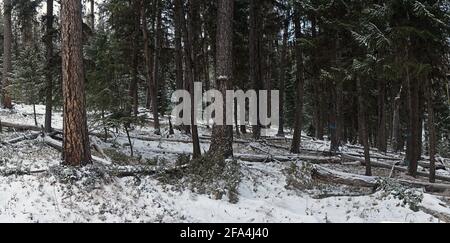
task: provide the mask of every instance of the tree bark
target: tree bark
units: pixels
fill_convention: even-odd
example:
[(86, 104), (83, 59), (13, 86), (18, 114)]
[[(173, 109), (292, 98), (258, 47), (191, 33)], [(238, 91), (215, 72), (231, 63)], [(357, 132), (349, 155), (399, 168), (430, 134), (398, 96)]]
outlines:
[(436, 181), (436, 158), (435, 160), (436, 152), (436, 133), (434, 112), (433, 93), (433, 84), (431, 79), (428, 80), (427, 90), (428, 116), (428, 124), (429, 142), (429, 146), (430, 168), (430, 177), (429, 179), (432, 184)]
[(62, 68), (63, 84), (64, 116), (64, 130), (63, 149), (64, 164), (74, 166), (86, 165), (92, 162), (91, 156), (86, 114), (85, 81), (83, 60), (82, 27), (82, 7), (81, 0), (75, 0), (71, 1), (61, 1), (61, 8), (62, 40)]
[(53, 26), (54, 17), (53, 12), (53, 0), (47, 0), (47, 14), (45, 18), (46, 22), (46, 34), (45, 38), (46, 54), (46, 58), (47, 64), (45, 72), (46, 84), (46, 102), (45, 125), (45, 132), (49, 133), (52, 129), (52, 119), (53, 97), (53, 77), (52, 73), (53, 61), (53, 35), (54, 31)]
[(294, 15), (294, 24), (295, 30), (296, 46), (295, 50), (297, 71), (296, 72), (296, 95), (297, 93), (296, 102), (296, 109), (294, 130), (294, 134), (291, 149), (291, 153), (299, 153), (301, 144), (301, 136), (303, 125), (303, 114), (304, 92), (304, 78), (303, 53), (300, 45), (300, 41), (302, 37), (301, 28), (300, 7), (297, 3)]
[(154, 124), (155, 134), (160, 134), (159, 109), (159, 94), (160, 64), (162, 44), (162, 32), (161, 28), (162, 8), (162, 2), (159, 0), (155, 0), (156, 8), (155, 26), (154, 53), (154, 57), (153, 66), (154, 64), (153, 72), (154, 78), (153, 76), (152, 99), (152, 111), (154, 120)]
[[(409, 115), (408, 132), (407, 155), (407, 159), (410, 176), (416, 176), (418, 167), (418, 158), (419, 148), (420, 144), (418, 140), (419, 136), (420, 123), (419, 108), (419, 95), (418, 80), (411, 77), (410, 71), (408, 65), (406, 68), (406, 81), (408, 85), (408, 105)], [(409, 58), (409, 49), (410, 48), (406, 47), (406, 60), (410, 59)]]
[[(182, 13), (181, 16), (182, 16), (183, 38), (184, 43), (185, 59), (186, 69), (185, 76), (186, 80), (185, 84), (186, 88), (190, 93), (192, 98), (194, 94), (195, 69), (194, 58), (195, 60), (194, 47), (194, 43), (193, 31), (188, 31), (193, 29), (192, 15), (190, 14), (188, 21), (186, 20), (184, 8), (181, 8)], [(191, 134), (193, 142), (193, 158), (197, 158), (201, 156), (201, 152), (198, 132), (198, 128), (195, 114), (196, 110), (195, 104), (195, 100), (191, 98)], [(197, 0), (190, 0), (189, 7), (192, 8)], [(181, 3), (180, 6), (183, 6)], [(182, 0), (176, 0), (181, 1)]]
[(177, 90), (181, 90), (184, 88), (183, 71), (183, 62), (182, 39), (182, 18), (184, 18), (182, 8), (184, 7), (182, 1), (180, 0), (175, 0), (174, 3), (174, 9), (175, 31), (175, 52), (176, 74), (176, 84)]
[(95, 0), (90, 0), (90, 10), (89, 25), (93, 33), (95, 30)]
[(3, 100), (3, 107), (7, 109), (12, 109), (12, 99), (8, 90), (10, 83), (10, 74), (12, 71), (12, 38), (13, 40), (12, 31), (12, 18), (11, 20), (12, 7), (11, 0), (3, 0), (4, 8), (3, 6), (4, 12), (4, 38), (3, 43), (4, 41), (3, 65), (3, 76), (1, 88)]
[(288, 10), (287, 9), (285, 18), (283, 22), (283, 40), (281, 58), (281, 65), (280, 69), (281, 71), (279, 88), (280, 86), (280, 99), (279, 110), (280, 122), (278, 131), (277, 136), (283, 137), (285, 136), (284, 129), (284, 125), (285, 121), (284, 114), (285, 108), (284, 110), (285, 100), (285, 86), (287, 74), (288, 58), (288, 51), (289, 45), (288, 47), (289, 31), (290, 20), (289, 17), (290, 11)]
[(133, 10), (133, 15), (132, 17), (134, 22), (133, 33), (131, 40), (132, 51), (131, 56), (131, 80), (129, 86), (129, 93), (130, 101), (128, 105), (127, 111), (129, 115), (133, 114), (134, 116), (138, 116), (138, 108), (139, 104), (138, 95), (138, 79), (139, 72), (138, 68), (139, 64), (139, 38), (141, 26), (140, 25), (140, 11), (141, 7), (140, 5), (140, 1), (134, 0), (131, 2)]
[(387, 152), (387, 144), (386, 129), (387, 131), (386, 124), (386, 110), (385, 106), (386, 100), (386, 83), (383, 79), (378, 82), (378, 122), (377, 143), (377, 147), (380, 151), (385, 152)]
[(359, 77), (357, 77), (357, 88), (359, 109), (358, 110), (358, 121), (360, 128), (364, 149), (364, 154), (366, 169), (366, 176), (370, 176), (372, 175), (372, 171), (370, 157), (370, 148), (368, 134), (366, 113), (365, 111), (366, 109), (364, 105), (364, 93), (362, 88), (361, 81)]
[[(256, 0), (250, 0), (250, 4), (249, 35), (249, 42), (250, 70), (250, 78), (253, 85), (253, 89), (257, 92), (258, 99), (259, 101), (259, 92), (262, 88), (262, 78), (261, 61), (262, 63), (261, 50), (262, 46), (261, 41), (261, 22), (261, 6), (260, 1)], [(257, 114), (257, 124), (252, 124), (252, 131), (254, 139), (259, 139), (261, 135), (261, 126), (259, 117), (260, 109), (258, 101)]]
[[(233, 63), (232, 51), (233, 47), (233, 26), (234, 4), (234, 0), (218, 0), (217, 29), (217, 44), (216, 63), (217, 61), (216, 79), (217, 85), (223, 96), (226, 97), (226, 91), (232, 89)], [(213, 128), (213, 134), (210, 152), (213, 154), (219, 154), (225, 158), (233, 157), (233, 126), (221, 125), (220, 126), (215, 124)], [(227, 116), (226, 105), (227, 102), (224, 102), (224, 108), (223, 112), (224, 124)]]
[(401, 99), (403, 87), (401, 87), (399, 92), (397, 96), (395, 97), (394, 98), (393, 119), (393, 124), (392, 145), (394, 149), (395, 153), (403, 149), (403, 143), (401, 137), (400, 117)]

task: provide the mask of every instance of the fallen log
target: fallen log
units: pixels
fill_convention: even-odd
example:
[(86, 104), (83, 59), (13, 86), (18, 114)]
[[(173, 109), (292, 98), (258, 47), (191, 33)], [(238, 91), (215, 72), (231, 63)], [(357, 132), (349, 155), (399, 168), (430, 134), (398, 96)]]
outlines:
[(342, 160), (338, 157), (330, 157), (310, 156), (306, 155), (284, 156), (271, 156), (261, 155), (239, 154), (235, 154), (235, 158), (243, 161), (252, 162), (281, 162), (302, 161), (309, 162), (313, 164), (340, 164)]
[(326, 168), (320, 166), (314, 165), (312, 172), (312, 178), (318, 180), (328, 182), (330, 182), (352, 186), (363, 187), (375, 188), (379, 186), (379, 177), (372, 177), (364, 176), (337, 171)]
[(429, 183), (427, 182), (416, 181), (400, 179), (393, 179), (381, 177), (371, 176), (366, 176), (348, 173), (338, 171), (326, 168), (318, 165), (313, 166), (312, 174), (313, 178), (319, 180), (327, 182), (333, 182), (338, 184), (342, 184), (352, 186), (362, 187), (377, 188), (382, 180), (392, 180), (397, 182), (403, 185), (414, 188), (423, 188), (430, 192), (442, 191), (446, 191), (450, 190), (450, 184)]
[(447, 214), (442, 212), (439, 212), (435, 210), (429, 208), (423, 207), (425, 206), (420, 206), (419, 209), (425, 213), (430, 215), (436, 218), (445, 223), (450, 223), (450, 215)]
[(44, 173), (48, 172), (46, 171), (48, 170), (36, 170), (32, 171), (28, 170), (10, 169), (4, 169), (0, 170), (0, 176), (4, 177), (15, 176), (33, 175)]
[[(375, 161), (371, 161), (371, 166), (381, 168), (392, 170), (393, 167), (395, 171), (398, 171), (407, 173), (409, 172), (407, 167), (399, 166), (393, 166), (393, 164), (391, 164)], [(345, 160), (356, 161), (361, 162), (362, 165), (365, 166), (365, 160), (361, 158), (356, 157), (343, 154), (342, 156), (341, 154), (342, 159)], [(436, 175), (436, 179), (442, 181), (450, 182), (450, 177)], [(430, 177), (430, 174), (425, 172), (417, 171), (417, 176), (428, 178)]]
[(13, 129), (16, 131), (41, 131), (44, 130), (40, 127), (29, 125), (21, 124), (17, 124), (6, 122), (1, 122), (0, 127), (4, 127)]
[(29, 134), (15, 138), (2, 142), (3, 145), (9, 145), (14, 144), (27, 140), (32, 140), (37, 138), (43, 133), (39, 132), (36, 132)]

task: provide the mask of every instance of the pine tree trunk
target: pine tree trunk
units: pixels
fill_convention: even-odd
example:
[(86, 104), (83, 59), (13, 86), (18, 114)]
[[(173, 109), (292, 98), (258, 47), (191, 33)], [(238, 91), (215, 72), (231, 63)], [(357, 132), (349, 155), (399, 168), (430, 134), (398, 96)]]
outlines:
[[(260, 1), (256, 0), (250, 0), (250, 28), (249, 32), (250, 66), (250, 77), (253, 88), (257, 93), (259, 101), (259, 92), (262, 88), (262, 75), (261, 64), (262, 60), (261, 55), (261, 15), (261, 9)], [(259, 117), (260, 109), (258, 101), (257, 114), (257, 124), (252, 124), (252, 131), (254, 139), (258, 140), (261, 135), (261, 126)]]
[[(331, 90), (332, 96), (331, 95), (332, 103), (331, 101), (332, 106), (330, 120), (330, 132), (331, 136), (330, 151), (331, 153), (335, 153), (339, 151), (340, 142), (342, 133), (341, 131), (342, 127), (342, 119), (341, 119), (343, 111), (343, 84), (340, 78), (341, 75), (337, 75), (338, 79), (334, 80)], [(336, 35), (336, 43), (335, 50), (336, 58), (335, 63), (336, 61), (336, 67), (341, 68), (341, 51), (340, 36), (339, 31)]]
[(300, 151), (302, 130), (303, 126), (303, 110), (304, 96), (304, 92), (303, 53), (300, 44), (300, 40), (302, 37), (301, 29), (300, 8), (298, 4), (296, 6), (294, 17), (294, 21), (296, 44), (295, 50), (296, 62), (296, 95), (297, 93), (296, 102), (296, 110), (295, 119), (294, 132), (291, 150), (292, 153), (299, 153)]
[(95, 0), (90, 0), (90, 10), (89, 25), (93, 33), (95, 30)]
[[(223, 96), (226, 97), (226, 91), (232, 89), (233, 62), (232, 58), (233, 32), (233, 22), (234, 2), (229, 0), (218, 0), (217, 29), (217, 51), (216, 55), (217, 67), (216, 79), (217, 85)], [(221, 125), (214, 125), (212, 140), (210, 151), (213, 154), (219, 154), (226, 158), (233, 157), (233, 126)], [(227, 116), (226, 105), (227, 102), (224, 102), (224, 123)]]
[[(185, 54), (185, 62), (186, 66), (185, 75), (185, 87), (190, 93), (193, 98), (194, 94), (195, 68), (194, 60), (195, 58), (194, 51), (194, 47), (193, 43), (194, 39), (190, 30), (193, 29), (191, 17), (190, 15), (189, 20), (190, 21), (186, 21), (184, 7), (181, 8), (182, 13), (181, 16), (183, 31), (183, 38)], [(195, 100), (192, 98), (191, 101), (192, 102), (191, 107), (191, 134), (193, 142), (193, 158), (197, 158), (201, 156), (201, 151), (198, 132), (198, 128), (196, 119), (195, 114), (196, 110), (195, 104)], [(196, 0), (190, 0), (189, 7), (192, 7), (195, 3)]]
[(281, 70), (279, 88), (280, 86), (280, 99), (279, 110), (280, 122), (277, 136), (283, 137), (285, 136), (284, 129), (285, 117), (284, 119), (285, 108), (284, 110), (285, 100), (285, 87), (287, 74), (288, 58), (288, 49), (289, 29), (290, 21), (288, 16), (290, 11), (286, 11), (286, 16), (283, 23), (283, 39), (280, 70)]
[[(323, 140), (323, 131), (321, 106), (323, 97), (322, 98), (321, 87), (320, 73), (317, 55), (318, 55), (317, 50), (312, 56), (312, 63), (313, 67), (312, 68), (314, 80), (312, 86), (313, 84), (313, 90), (314, 96), (312, 97), (314, 106), (313, 114), (314, 132), (315, 132), (314, 137), (320, 140)], [(311, 18), (311, 33), (313, 41), (317, 42), (317, 20), (315, 14)]]
[(154, 50), (153, 71), (152, 99), (152, 108), (154, 123), (155, 134), (160, 134), (159, 109), (159, 78), (161, 51), (162, 45), (161, 38), (162, 40), (161, 31), (161, 22), (162, 8), (160, 0), (155, 0), (156, 7), (155, 28)]
[(3, 103), (3, 107), (7, 109), (12, 109), (12, 100), (8, 90), (10, 83), (10, 74), (12, 71), (12, 38), (13, 40), (12, 31), (12, 22), (11, 18), (12, 7), (11, 0), (3, 0), (4, 8), (3, 6), (4, 12), (4, 37), (3, 44), (4, 42), (3, 65), (3, 75), (1, 88)]
[(133, 15), (133, 33), (130, 45), (132, 46), (131, 61), (131, 78), (129, 86), (129, 95), (130, 101), (127, 107), (127, 111), (128, 115), (132, 115), (137, 116), (138, 114), (138, 108), (139, 104), (138, 95), (138, 78), (139, 72), (138, 68), (139, 64), (139, 38), (141, 26), (140, 21), (140, 10), (141, 8), (139, 0), (132, 1)]
[(428, 126), (429, 142), (429, 146), (430, 168), (430, 177), (429, 179), (431, 183), (435, 183), (436, 179), (436, 158), (435, 160), (436, 154), (436, 133), (435, 122), (433, 96), (434, 98), (433, 91), (433, 86), (432, 81), (430, 78), (428, 81), (427, 93), (428, 113)]
[(387, 152), (386, 123), (386, 110), (385, 106), (386, 98), (386, 85), (385, 81), (381, 80), (378, 84), (378, 122), (377, 143), (377, 147), (380, 151), (385, 152)]
[(63, 149), (64, 164), (74, 166), (85, 165), (91, 163), (90, 143), (89, 139), (86, 114), (85, 85), (84, 66), (83, 62), (82, 25), (82, 9), (81, 0), (75, 0), (71, 1), (61, 1), (62, 49), (62, 65), (63, 87), (64, 113), (64, 134)]
[(364, 147), (364, 154), (366, 169), (366, 176), (372, 176), (372, 171), (370, 157), (370, 147), (369, 142), (367, 125), (366, 110), (364, 103), (364, 94), (360, 79), (358, 76), (357, 81), (358, 105), (359, 109), (358, 110), (358, 121), (360, 129), (360, 134), (362, 137), (361, 139), (363, 143), (362, 143)]
[(394, 151), (397, 152), (403, 149), (403, 143), (401, 137), (400, 117), (400, 113), (401, 103), (402, 105), (401, 99), (403, 88), (402, 86), (397, 96), (394, 98), (393, 119), (393, 125), (392, 144)]
[(183, 6), (182, 0), (175, 0), (174, 3), (174, 8), (175, 30), (175, 52), (176, 74), (176, 86), (178, 90), (182, 90), (184, 88), (183, 71), (183, 63), (182, 40), (182, 18), (184, 18), (184, 16), (182, 16), (183, 12), (182, 10)]
[(46, 34), (45, 38), (46, 52), (46, 58), (47, 64), (45, 72), (46, 84), (46, 102), (45, 125), (45, 132), (49, 133), (52, 129), (52, 119), (53, 97), (53, 77), (52, 73), (53, 61), (53, 31), (54, 33), (53, 24), (54, 19), (53, 10), (53, 0), (47, 0), (47, 5), (46, 26)]
[[(408, 65), (406, 68), (406, 79), (408, 95), (408, 106), (409, 120), (408, 124), (407, 155), (406, 155), (409, 171), (410, 176), (416, 176), (418, 167), (418, 162), (419, 140), (418, 142), (420, 121), (419, 112), (419, 101), (418, 99), (419, 95), (418, 84), (417, 80), (411, 77), (410, 71)], [(407, 46), (406, 49), (406, 60), (410, 59), (409, 58), (409, 51)]]

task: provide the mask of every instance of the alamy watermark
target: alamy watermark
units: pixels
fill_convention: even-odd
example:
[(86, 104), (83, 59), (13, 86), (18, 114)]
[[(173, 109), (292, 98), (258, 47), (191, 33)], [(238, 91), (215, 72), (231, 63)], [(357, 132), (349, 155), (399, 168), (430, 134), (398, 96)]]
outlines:
[[(218, 125), (227, 125), (231, 126), (236, 125), (258, 125), (258, 119), (261, 127), (275, 126), (279, 126), (279, 90), (274, 90), (270, 91), (266, 90), (262, 90), (258, 92), (254, 90), (249, 90), (245, 92), (242, 90), (228, 90), (225, 96), (218, 90), (210, 90), (203, 93), (202, 83), (196, 82), (194, 85), (194, 91), (193, 98), (187, 90), (178, 90), (173, 93), (171, 101), (176, 105), (172, 111), (172, 115), (175, 119), (174, 123), (178, 126), (183, 125), (213, 124)], [(235, 116), (235, 109), (237, 110), (237, 120)], [(192, 115), (194, 115), (194, 119), (190, 119)], [(269, 99), (270, 101), (270, 109), (269, 106)]]

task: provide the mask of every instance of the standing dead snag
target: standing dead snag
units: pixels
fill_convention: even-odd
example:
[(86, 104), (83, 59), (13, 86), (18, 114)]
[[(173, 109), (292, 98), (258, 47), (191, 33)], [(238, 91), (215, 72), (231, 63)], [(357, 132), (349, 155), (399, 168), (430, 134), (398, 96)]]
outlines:
[(82, 7), (81, 0), (73, 0), (71, 1), (61, 1), (61, 8), (62, 47), (62, 64), (64, 112), (63, 145), (63, 150), (64, 164), (74, 166), (85, 165), (91, 163), (90, 141), (88, 135), (86, 112), (85, 83), (82, 43)]

